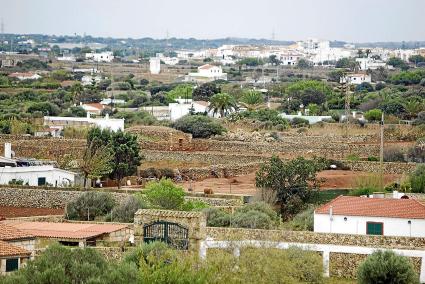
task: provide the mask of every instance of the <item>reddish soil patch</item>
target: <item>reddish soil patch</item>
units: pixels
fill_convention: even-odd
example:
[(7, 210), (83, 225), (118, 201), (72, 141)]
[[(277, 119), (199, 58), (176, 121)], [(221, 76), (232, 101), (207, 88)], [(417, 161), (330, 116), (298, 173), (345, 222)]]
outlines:
[(22, 217), (39, 216), (56, 215), (60, 215), (64, 214), (64, 209), (46, 208), (41, 208), (19, 207), (8, 207), (0, 206), (0, 217), (9, 218)]
[[(212, 189), (214, 193), (227, 194), (253, 195), (256, 191), (255, 184), (255, 173), (249, 173), (251, 174), (230, 178), (208, 178), (201, 181), (187, 182), (180, 184), (187, 190), (191, 187), (193, 192), (204, 192), (204, 189)], [(324, 178), (325, 180), (321, 187), (323, 190), (330, 189), (346, 189), (354, 187), (357, 179), (365, 178), (371, 175), (371, 173), (353, 171), (331, 170), (327, 170), (318, 174), (318, 178)], [(398, 179), (402, 176), (400, 175), (390, 174), (392, 175), (385, 175), (385, 183), (389, 183)]]

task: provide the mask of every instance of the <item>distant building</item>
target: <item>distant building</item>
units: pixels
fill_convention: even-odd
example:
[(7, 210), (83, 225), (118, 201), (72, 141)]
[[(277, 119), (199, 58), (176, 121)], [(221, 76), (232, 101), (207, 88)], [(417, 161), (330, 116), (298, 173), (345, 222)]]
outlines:
[(153, 74), (159, 74), (161, 70), (161, 59), (158, 57), (154, 57), (150, 58), (150, 73)]
[(38, 74), (29, 72), (26, 73), (22, 73), (16, 72), (9, 75), (10, 78), (15, 78), (22, 81), (25, 80), (37, 80), (43, 77), (39, 75)]
[(99, 103), (87, 103), (85, 104), (80, 104), (80, 107), (84, 109), (88, 114), (101, 115), (103, 110), (107, 107), (103, 104)]
[(325, 233), (368, 235), (399, 236), (410, 237), (425, 237), (425, 206), (421, 201), (413, 199), (380, 198), (379, 194), (374, 194), (373, 198), (364, 197), (340, 196), (326, 204), (316, 209), (314, 213), (314, 232)]
[(209, 82), (217, 80), (227, 80), (227, 74), (222, 72), (222, 70), (221, 66), (217, 66), (208, 64), (206, 64), (199, 67), (198, 68), (198, 72), (196, 73), (190, 73), (185, 77), (185, 81), (190, 82)]
[(290, 121), (291, 121), (295, 118), (301, 118), (306, 120), (310, 123), (308, 124), (313, 124), (317, 123), (321, 121), (327, 120), (331, 120), (333, 118), (330, 116), (317, 116), (301, 115), (301, 111), (298, 115), (289, 115), (284, 113), (279, 115), (281, 116), (281, 117)]
[(112, 52), (103, 52), (101, 53), (86, 53), (86, 58), (87, 60), (91, 60), (95, 62), (113, 62), (111, 61), (115, 58), (114, 57)]
[(73, 56), (63, 56), (55, 58), (59, 61), (64, 61), (75, 62), (76, 60), (77, 59)]
[(356, 62), (358, 62), (360, 66), (360, 70), (364, 70), (363, 71), (370, 69), (371, 70), (375, 70), (381, 67), (385, 68), (387, 66), (386, 62), (372, 59), (373, 58), (356, 58)]
[(93, 82), (98, 83), (102, 80), (102, 77), (100, 76), (86, 75), (81, 78), (81, 83), (83, 86), (87, 86), (92, 84)]
[(348, 74), (344, 77), (341, 77), (340, 80), (341, 84), (343, 82), (347, 82), (348, 84), (355, 85), (359, 85), (366, 82), (367, 83), (371, 83), (371, 76), (367, 74), (359, 73), (355, 73), (353, 74)]
[(124, 119), (115, 119), (109, 118), (108, 114), (103, 118), (91, 118), (89, 112), (86, 117), (66, 117), (44, 116), (44, 125), (52, 128), (56, 128), (61, 130), (67, 127), (98, 127), (102, 129), (109, 129), (112, 131), (120, 131), (118, 130), (124, 131)]
[(99, 103), (103, 105), (120, 104), (125, 104), (125, 100), (120, 99), (116, 99), (107, 98), (105, 99), (104, 99)]
[(76, 173), (56, 168), (54, 163), (32, 159), (16, 159), (12, 158), (11, 143), (5, 143), (4, 157), (0, 157), (0, 167), (1, 171), (0, 180), (0, 184), (19, 183), (26, 184), (30, 186), (41, 186), (50, 185), (58, 187), (67, 186), (72, 186), (78, 183), (78, 174)]

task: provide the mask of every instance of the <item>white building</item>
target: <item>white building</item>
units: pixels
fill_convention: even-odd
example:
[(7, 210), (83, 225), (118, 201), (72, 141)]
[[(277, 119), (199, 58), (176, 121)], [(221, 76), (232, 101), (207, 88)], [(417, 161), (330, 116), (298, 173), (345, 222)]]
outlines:
[(227, 80), (227, 74), (222, 72), (222, 67), (208, 64), (206, 64), (199, 67), (198, 68), (198, 72), (196, 73), (190, 73), (186, 76), (185, 81), (192, 82), (209, 82), (217, 80)]
[(87, 117), (66, 117), (44, 116), (44, 125), (53, 128), (57, 128), (61, 130), (67, 127), (98, 127), (101, 129), (109, 129), (112, 131), (120, 131), (118, 130), (124, 131), (124, 119), (115, 119), (109, 118), (109, 115), (107, 115), (103, 118), (91, 118), (89, 113), (87, 113)]
[(86, 112), (87, 113), (93, 115), (101, 115), (102, 111), (107, 107), (103, 104), (99, 103), (90, 103), (82, 104), (81, 102), (80, 107), (83, 108)]
[(193, 101), (190, 99), (176, 99), (177, 103), (173, 103), (169, 104), (169, 108), (170, 118), (171, 121), (175, 121), (179, 119), (184, 116), (189, 114), (191, 109), (196, 113), (201, 113), (208, 112), (208, 102), (198, 101)]
[(76, 60), (75, 56), (74, 56), (70, 55), (72, 56), (65, 56), (57, 57), (57, 60), (60, 61), (64, 61), (75, 62)]
[(284, 113), (279, 115), (281, 116), (281, 117), (290, 121), (291, 121), (295, 118), (301, 118), (306, 120), (310, 123), (308, 124), (313, 124), (317, 123), (321, 121), (327, 120), (331, 120), (333, 118), (330, 116), (316, 116), (302, 115), (300, 111), (297, 115), (289, 115)]
[(85, 55), (87, 60), (91, 60), (95, 62), (113, 62), (111, 61), (115, 58), (114, 57), (112, 52), (107, 52), (97, 53), (91, 52), (93, 53), (86, 53), (86, 55)]
[(161, 66), (161, 59), (158, 57), (153, 57), (149, 59), (150, 65), (150, 73), (153, 74), (159, 74), (161, 69), (160, 64)]
[(386, 68), (387, 66), (386, 62), (372, 59), (373, 58), (356, 58), (356, 62), (358, 62), (360, 67), (361, 68), (359, 69), (364, 71), (369, 69), (371, 70), (375, 70), (381, 67)]
[(68, 171), (57, 168), (51, 163), (47, 163), (42, 161), (38, 161), (33, 159), (13, 159), (12, 156), (11, 143), (5, 143), (4, 157), (0, 157), (0, 184), (8, 184), (12, 182), (16, 183), (20, 182), (24, 185), (35, 186), (42, 186), (49, 185), (59, 187), (76, 185), (78, 174), (73, 172)]
[(97, 84), (98, 83), (102, 80), (102, 77), (100, 76), (88, 75), (84, 75), (81, 79), (81, 84), (84, 86), (92, 85), (93, 81)]
[(376, 198), (344, 196), (339, 196), (330, 202), (316, 209), (314, 213), (314, 232), (365, 235), (402, 236), (409, 237), (425, 237), (425, 205), (419, 201), (414, 199)]
[(348, 82), (348, 84), (355, 85), (359, 85), (365, 82), (367, 83), (371, 83), (371, 76), (367, 74), (359, 73), (355, 73), (353, 74), (348, 74), (344, 77), (341, 77), (340, 80), (341, 83), (346, 82)]
[(9, 77), (14, 78), (16, 78), (21, 81), (28, 80), (37, 80), (43, 77), (39, 75), (38, 74), (29, 72), (27, 73), (22, 73), (16, 72), (11, 74), (10, 73)]

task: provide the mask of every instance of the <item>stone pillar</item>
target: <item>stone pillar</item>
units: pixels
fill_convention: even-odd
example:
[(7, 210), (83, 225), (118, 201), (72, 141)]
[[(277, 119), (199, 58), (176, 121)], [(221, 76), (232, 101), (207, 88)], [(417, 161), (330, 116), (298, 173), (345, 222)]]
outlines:
[(324, 273), (324, 277), (330, 277), (330, 269), (329, 265), (330, 259), (330, 252), (328, 251), (323, 251), (323, 265)]

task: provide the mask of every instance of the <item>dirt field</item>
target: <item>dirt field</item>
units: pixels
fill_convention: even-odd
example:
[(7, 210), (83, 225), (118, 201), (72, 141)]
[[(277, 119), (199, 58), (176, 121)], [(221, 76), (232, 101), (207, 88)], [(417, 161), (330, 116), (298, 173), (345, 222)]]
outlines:
[[(245, 194), (250, 195), (255, 193), (255, 173), (232, 178), (209, 178), (201, 181), (191, 182), (185, 182), (181, 185), (187, 190), (191, 187), (194, 192), (203, 192), (205, 188), (213, 189), (214, 193), (235, 194)], [(324, 171), (318, 174), (318, 178), (322, 178), (326, 180), (321, 185), (322, 190), (331, 189), (345, 189), (352, 188), (358, 181), (356, 180), (361, 180), (371, 176), (371, 174), (366, 172), (360, 172), (336, 170), (327, 170), (329, 171)], [(385, 175), (385, 184), (401, 178), (401, 175), (393, 175)]]
[(6, 218), (23, 217), (37, 216), (56, 215), (60, 215), (64, 214), (64, 209), (43, 208), (39, 208), (17, 207), (8, 207), (0, 206), (0, 218), (2, 217)]

